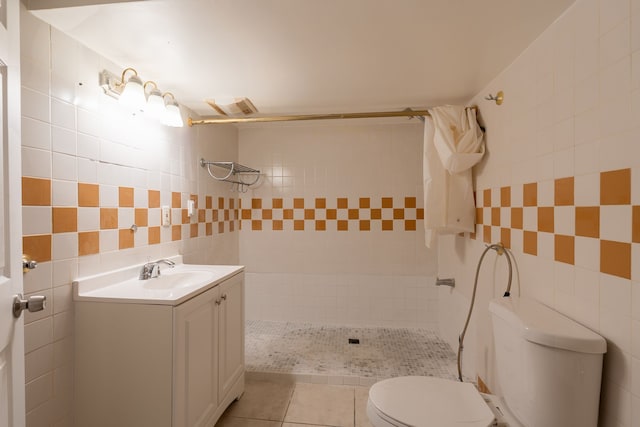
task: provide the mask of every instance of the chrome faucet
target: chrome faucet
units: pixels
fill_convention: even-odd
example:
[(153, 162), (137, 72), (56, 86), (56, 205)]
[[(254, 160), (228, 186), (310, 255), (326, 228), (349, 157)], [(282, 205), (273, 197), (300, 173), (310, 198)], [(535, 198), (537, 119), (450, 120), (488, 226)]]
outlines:
[(175, 262), (167, 259), (161, 259), (156, 261), (147, 263), (142, 266), (139, 276), (139, 280), (147, 280), (151, 278), (157, 278), (160, 274), (160, 264), (163, 263), (169, 265), (171, 269), (175, 266)]

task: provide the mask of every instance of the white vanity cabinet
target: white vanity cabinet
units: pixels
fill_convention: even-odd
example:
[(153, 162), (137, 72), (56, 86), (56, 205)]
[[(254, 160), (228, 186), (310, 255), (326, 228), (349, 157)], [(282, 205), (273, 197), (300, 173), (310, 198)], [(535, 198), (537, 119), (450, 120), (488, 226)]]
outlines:
[(244, 273), (240, 271), (178, 305), (117, 302), (76, 301), (76, 369), (75, 373), (76, 413), (75, 425), (97, 427), (212, 427), (229, 404), (244, 392)]

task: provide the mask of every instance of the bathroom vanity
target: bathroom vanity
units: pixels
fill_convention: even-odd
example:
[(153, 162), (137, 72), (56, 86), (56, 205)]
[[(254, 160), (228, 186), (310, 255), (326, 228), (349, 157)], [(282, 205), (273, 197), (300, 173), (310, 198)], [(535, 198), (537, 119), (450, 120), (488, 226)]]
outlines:
[(244, 267), (177, 264), (175, 268), (163, 266), (159, 277), (140, 281), (136, 275), (139, 267), (74, 281), (75, 318), (75, 425), (97, 427), (172, 427), (213, 426), (230, 403), (242, 395), (244, 388)]

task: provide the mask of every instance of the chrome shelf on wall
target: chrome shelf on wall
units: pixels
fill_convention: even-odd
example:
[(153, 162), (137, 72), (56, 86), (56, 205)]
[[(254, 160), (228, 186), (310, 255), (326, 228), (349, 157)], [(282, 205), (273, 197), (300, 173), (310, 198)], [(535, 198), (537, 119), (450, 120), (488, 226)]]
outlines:
[[(201, 167), (205, 168), (210, 176), (214, 179), (220, 181), (228, 182), (232, 184), (232, 190), (243, 193), (247, 191), (249, 187), (257, 183), (260, 177), (260, 171), (240, 164), (235, 162), (217, 162), (207, 161), (201, 157), (200, 162)], [(225, 176), (216, 176), (210, 168), (213, 166), (229, 171)], [(242, 178), (249, 175), (253, 180), (246, 180)]]

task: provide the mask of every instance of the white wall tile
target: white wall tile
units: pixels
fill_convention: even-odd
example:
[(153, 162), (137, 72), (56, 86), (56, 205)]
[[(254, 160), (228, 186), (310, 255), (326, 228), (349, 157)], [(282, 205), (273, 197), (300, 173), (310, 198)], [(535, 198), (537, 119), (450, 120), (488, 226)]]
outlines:
[(49, 123), (50, 119), (49, 98), (46, 94), (29, 89), (23, 86), (21, 96), (21, 113), (23, 116)]
[(47, 150), (40, 150), (27, 147), (22, 147), (22, 175), (26, 176), (42, 178), (51, 178), (51, 152)]
[(22, 117), (22, 146), (46, 150), (51, 150), (51, 127), (48, 123), (41, 121), (32, 119), (27, 117)]
[(67, 129), (55, 126), (51, 126), (51, 139), (52, 151), (76, 156), (76, 133)]
[(576, 206), (600, 206), (600, 173), (591, 173), (591, 174), (576, 176), (574, 179), (574, 202)]
[(624, 19), (629, 17), (630, 11), (630, 0), (608, 0), (606, 1), (601, 1), (599, 13), (600, 21), (600, 33), (603, 34), (611, 30)]
[(604, 240), (608, 240), (631, 243), (632, 216), (632, 209), (630, 205), (614, 205), (610, 206), (600, 206), (600, 238)]
[(78, 205), (77, 188), (77, 182), (68, 181), (52, 180), (52, 206), (69, 206), (74, 207)]
[(64, 154), (57, 153), (53, 152), (52, 155), (52, 178), (58, 180), (64, 180), (73, 181), (77, 182), (78, 175), (77, 172), (77, 161), (75, 156)]
[(53, 317), (49, 317), (42, 320), (25, 325), (25, 354), (51, 343), (53, 335)]
[(23, 235), (50, 234), (52, 225), (51, 214), (51, 207), (39, 206), (22, 206), (22, 213)]
[(78, 257), (78, 235), (75, 233), (59, 233), (52, 236), (52, 258), (54, 261)]
[(79, 232), (86, 231), (94, 231), (100, 229), (100, 209), (96, 207), (79, 207), (77, 213), (78, 217), (77, 222), (78, 230)]
[(51, 100), (51, 123), (54, 125), (71, 130), (76, 130), (76, 118), (75, 107), (73, 104), (64, 102), (55, 98)]

